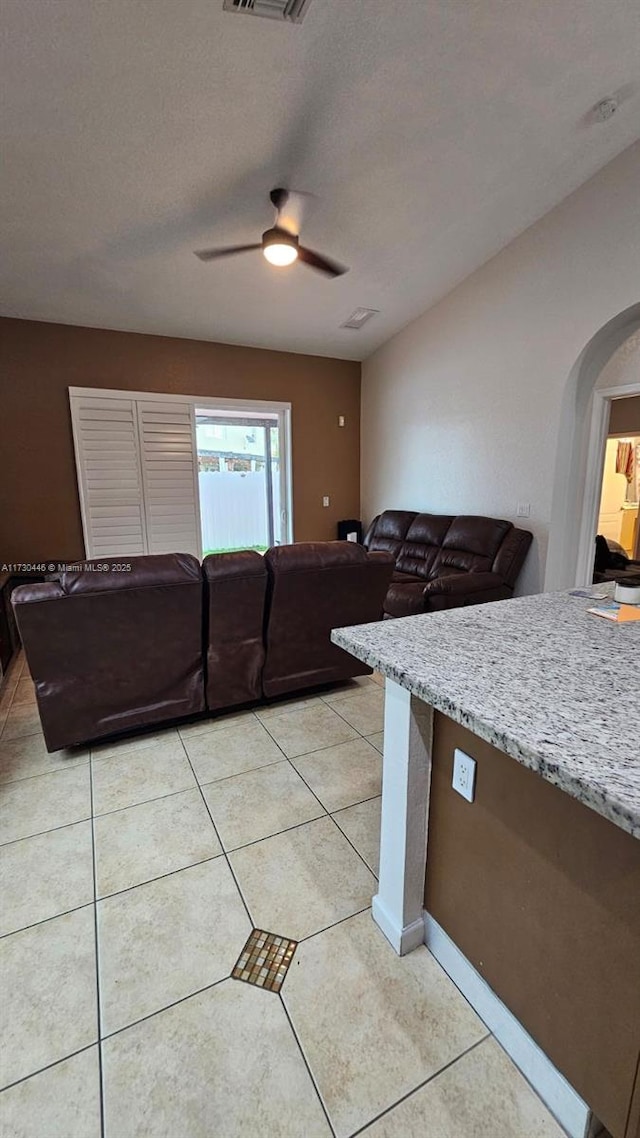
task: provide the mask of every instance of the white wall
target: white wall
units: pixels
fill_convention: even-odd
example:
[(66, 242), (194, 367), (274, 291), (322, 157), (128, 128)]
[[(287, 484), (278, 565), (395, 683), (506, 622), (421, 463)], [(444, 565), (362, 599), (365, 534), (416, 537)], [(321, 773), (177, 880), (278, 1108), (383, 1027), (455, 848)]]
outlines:
[[(640, 380), (640, 331), (636, 331), (627, 338), (614, 353), (601, 372), (596, 384), (597, 389), (609, 388), (628, 387), (637, 385)], [(640, 298), (640, 264), (638, 270), (639, 281), (637, 291)], [(640, 186), (637, 191), (640, 199)], [(640, 225), (640, 207), (638, 221)]]
[(520, 524), (532, 529), (536, 538), (520, 583), (521, 593), (543, 588), (558, 449), (566, 444), (559, 436), (563, 395), (571, 372), (584, 347), (602, 326), (640, 299), (640, 145), (634, 145), (462, 283), (442, 301), (395, 336), (363, 364), (362, 407), (362, 514), (365, 521), (384, 508), (405, 508), (437, 512), (489, 514), (514, 520), (517, 502), (531, 503), (531, 519)]

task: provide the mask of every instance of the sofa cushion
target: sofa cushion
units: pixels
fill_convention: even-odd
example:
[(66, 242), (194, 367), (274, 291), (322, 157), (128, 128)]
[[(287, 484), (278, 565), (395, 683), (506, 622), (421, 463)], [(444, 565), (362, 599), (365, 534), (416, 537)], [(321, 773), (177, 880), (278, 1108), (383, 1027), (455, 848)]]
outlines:
[(388, 552), (397, 558), (403, 542), (412, 523), (417, 515), (412, 511), (404, 511), (388, 510), (374, 519), (364, 539), (364, 546), (368, 549)]
[(425, 599), (424, 595), (425, 581), (415, 581), (406, 583), (392, 582), (387, 592), (384, 604), (384, 609), (386, 614), (393, 617), (401, 617), (419, 614), (425, 612)]
[(505, 520), (476, 516), (459, 516), (453, 519), (442, 542), (442, 546), (431, 567), (430, 576), (434, 578), (450, 573), (490, 571), (498, 550), (509, 530), (513, 528), (511, 523)]
[(417, 514), (411, 524), (396, 558), (396, 569), (400, 572), (428, 580), (448, 531), (454, 519), (448, 515)]
[(343, 566), (361, 565), (367, 562), (368, 554), (365, 548), (357, 543), (344, 541), (335, 541), (331, 542), (304, 542), (288, 545), (275, 546), (266, 551), (264, 562), (271, 571), (280, 574), (296, 574), (303, 571), (313, 572)]
[(205, 609), (208, 629), (207, 646), (206, 699), (208, 710), (219, 710), (259, 699), (262, 693), (261, 683), (264, 660), (263, 628), (267, 573), (264, 558), (255, 551), (246, 550), (205, 556), (202, 568), (205, 584)]
[(191, 554), (172, 553), (127, 557), (109, 557), (78, 562), (72, 569), (60, 573), (59, 582), (63, 593), (69, 596), (89, 595), (111, 591), (121, 593), (127, 590), (163, 586), (173, 586), (192, 583), (201, 583), (200, 562)]
[(393, 558), (385, 552), (368, 553), (362, 546), (347, 542), (303, 543), (269, 549), (264, 558), (269, 573), (266, 633), (266, 658), (263, 673), (263, 694), (269, 698), (307, 687), (339, 681), (355, 675), (369, 674), (371, 669), (331, 642), (330, 633), (333, 628), (380, 620), (383, 610), (383, 602), (393, 568)]

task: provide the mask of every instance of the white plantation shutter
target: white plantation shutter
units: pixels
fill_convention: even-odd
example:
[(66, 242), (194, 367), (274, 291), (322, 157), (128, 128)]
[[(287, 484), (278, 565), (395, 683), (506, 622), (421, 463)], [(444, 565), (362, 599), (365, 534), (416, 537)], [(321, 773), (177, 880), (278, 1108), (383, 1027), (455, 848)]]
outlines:
[(138, 438), (137, 414), (135, 400), (90, 397), (77, 397), (72, 403), (76, 459), (85, 535), (86, 556), (91, 557), (136, 555), (146, 553), (146, 537)]
[(70, 392), (72, 419), (86, 552), (87, 557), (132, 556), (147, 553), (185, 552), (200, 555), (200, 529), (194, 412), (193, 405), (176, 400), (127, 398), (105, 392), (93, 396), (84, 389), (81, 393)]
[(139, 401), (137, 406), (145, 504), (148, 553), (187, 552), (199, 556), (199, 517), (197, 479), (197, 458), (194, 441), (194, 410), (191, 404), (168, 401)]

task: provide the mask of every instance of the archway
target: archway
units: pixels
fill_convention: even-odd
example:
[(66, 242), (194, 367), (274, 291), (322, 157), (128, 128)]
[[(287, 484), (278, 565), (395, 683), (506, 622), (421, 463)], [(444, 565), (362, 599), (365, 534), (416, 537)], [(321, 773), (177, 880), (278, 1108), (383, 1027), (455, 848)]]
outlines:
[(613, 318), (595, 334), (580, 354), (568, 378), (562, 405), (555, 472), (549, 543), (544, 590), (571, 588), (577, 583), (583, 584), (589, 542), (593, 542), (599, 490), (594, 474), (602, 460), (608, 413), (607, 397), (611, 399), (612, 391), (604, 389), (595, 394), (598, 378), (608, 362), (620, 346), (640, 328), (640, 302)]

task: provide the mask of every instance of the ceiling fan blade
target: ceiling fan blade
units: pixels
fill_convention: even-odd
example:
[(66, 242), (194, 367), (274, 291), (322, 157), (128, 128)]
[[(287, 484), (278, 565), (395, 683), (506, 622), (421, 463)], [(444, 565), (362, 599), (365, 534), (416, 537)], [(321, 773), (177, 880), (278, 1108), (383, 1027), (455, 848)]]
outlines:
[(194, 252), (199, 259), (206, 262), (249, 251), (260, 249), (261, 243), (255, 243), (249, 244), (225, 247), (195, 251)]
[(348, 268), (317, 253), (299, 244), (298, 249), (298, 255), (300, 260), (311, 267), (332, 277), (336, 277), (348, 272)]

